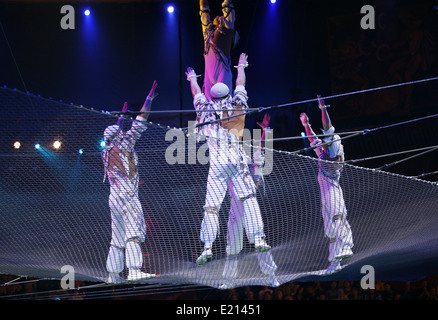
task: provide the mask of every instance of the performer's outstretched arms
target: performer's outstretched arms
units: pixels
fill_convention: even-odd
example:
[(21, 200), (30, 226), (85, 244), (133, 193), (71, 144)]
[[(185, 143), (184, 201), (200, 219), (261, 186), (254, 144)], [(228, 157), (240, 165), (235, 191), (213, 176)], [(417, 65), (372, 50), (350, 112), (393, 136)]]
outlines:
[(237, 67), (237, 73), (236, 84), (236, 88), (240, 86), (241, 86), (245, 87), (246, 83), (246, 78), (245, 69), (248, 65), (248, 60), (247, 62), (248, 56), (244, 53), (240, 54), (239, 63)]
[(197, 81), (198, 74), (197, 76), (193, 68), (189, 67), (185, 73), (187, 77), (187, 80), (190, 82), (191, 90), (193, 97), (194, 97), (198, 94), (202, 93), (202, 91)]
[(313, 130), (309, 122), (309, 119), (306, 113), (301, 113), (300, 118), (302, 124), (305, 129), (306, 136), (307, 136), (310, 143), (317, 139), (316, 135)]
[(323, 129), (324, 131), (328, 131), (332, 126), (331, 120), (329, 116), (327, 111), (327, 107), (324, 102), (320, 97), (320, 95), (317, 96), (318, 100), (318, 105), (322, 112), (322, 119)]
[(156, 81), (154, 80), (152, 87), (140, 111), (140, 112), (139, 116), (145, 119), (146, 121), (149, 116), (149, 113), (146, 113), (146, 112), (151, 110), (151, 107), (153, 99), (158, 95), (155, 91), (158, 85)]

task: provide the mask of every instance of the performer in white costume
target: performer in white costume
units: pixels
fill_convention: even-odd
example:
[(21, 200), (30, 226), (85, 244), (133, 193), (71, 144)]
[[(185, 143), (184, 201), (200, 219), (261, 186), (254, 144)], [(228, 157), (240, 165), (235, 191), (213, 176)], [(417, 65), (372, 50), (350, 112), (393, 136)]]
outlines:
[(245, 218), (248, 223), (246, 230), (257, 250), (266, 251), (270, 249), (265, 240), (264, 228), (260, 210), (256, 197), (256, 187), (248, 166), (245, 153), (241, 144), (245, 122), (245, 116), (238, 114), (243, 114), (248, 107), (247, 102), (248, 97), (245, 89), (246, 79), (244, 70), (247, 66), (247, 55), (242, 53), (239, 60), (235, 91), (233, 96), (230, 95), (230, 89), (224, 83), (218, 83), (211, 88), (212, 101), (206, 99), (197, 82), (197, 76), (193, 68), (188, 68), (186, 74), (191, 86), (195, 109), (198, 110), (196, 124), (223, 119), (223, 121), (211, 123), (198, 127), (197, 133), (205, 136), (208, 144), (210, 156), (210, 165), (207, 183), (207, 189), (204, 210), (204, 217), (201, 228), (200, 238), (204, 245), (204, 250), (197, 260), (197, 265), (204, 265), (212, 256), (212, 246), (217, 236), (219, 229), (219, 211), (228, 187), (228, 180), (231, 180), (234, 192), (241, 202), (244, 209)]
[(238, 40), (238, 34), (235, 30), (235, 11), (232, 0), (224, 0), (222, 3), (222, 10), (223, 16), (217, 16), (212, 22), (210, 16), (210, 7), (207, 0), (200, 0), (200, 13), (204, 43), (204, 58), (205, 68), (204, 81), (202, 90), (208, 100), (211, 99), (210, 91), (213, 85), (219, 82), (225, 84), (228, 88), (232, 89), (232, 79), (233, 79), (231, 63), (231, 51)]
[[(235, 195), (231, 181), (229, 179), (230, 205), (230, 209), (227, 227), (227, 246), (226, 250), (227, 256), (223, 273), (223, 277), (227, 280), (220, 287), (220, 289), (227, 289), (235, 287), (234, 280), (238, 275), (238, 256), (243, 248), (243, 240), (244, 234), (251, 222), (247, 220), (251, 218), (244, 215), (244, 209), (242, 205), (242, 201)], [(265, 137), (265, 131), (268, 129), (270, 116), (266, 114), (262, 123), (258, 123), (263, 130), (259, 147), (255, 153), (254, 151), (254, 156), (249, 165), (249, 167), (257, 189), (263, 180), (262, 170), (264, 165), (264, 153), (262, 148)], [(275, 274), (277, 267), (270, 251), (266, 252), (258, 252), (257, 257), (261, 271), (265, 274), (269, 276), (270, 285), (274, 287), (280, 286)], [(251, 234), (247, 233), (247, 237), (250, 243), (254, 241)]]
[(108, 177), (110, 188), (109, 204), (111, 216), (112, 237), (106, 265), (109, 275), (107, 283), (119, 283), (125, 281), (120, 275), (125, 265), (125, 253), (126, 255), (126, 265), (129, 271), (127, 281), (135, 281), (152, 278), (157, 275), (142, 272), (143, 256), (140, 244), (145, 241), (146, 227), (142, 207), (138, 197), (139, 178), (138, 169), (138, 157), (134, 147), (136, 142), (147, 128), (146, 123), (149, 114), (144, 112), (150, 111), (152, 102), (156, 95), (157, 84), (155, 81), (138, 115), (127, 132), (123, 132), (123, 118), (128, 106), (125, 102), (121, 115), (117, 124), (106, 128), (104, 132), (105, 147), (102, 153), (105, 172), (104, 181)]
[(335, 134), (335, 129), (332, 124), (323, 100), (318, 95), (318, 104), (322, 114), (323, 134), (328, 136), (323, 137), (323, 141), (316, 136), (305, 113), (300, 114), (300, 119), (310, 142), (310, 146), (313, 147), (315, 152), (320, 160), (319, 166), (318, 181), (320, 186), (322, 210), (325, 234), (330, 239), (328, 259), (331, 264), (324, 274), (330, 274), (341, 270), (341, 260), (352, 256), (353, 238), (350, 225), (347, 220), (347, 212), (342, 189), (339, 183), (341, 173), (343, 166), (339, 162), (344, 162), (344, 151), (340, 136)]

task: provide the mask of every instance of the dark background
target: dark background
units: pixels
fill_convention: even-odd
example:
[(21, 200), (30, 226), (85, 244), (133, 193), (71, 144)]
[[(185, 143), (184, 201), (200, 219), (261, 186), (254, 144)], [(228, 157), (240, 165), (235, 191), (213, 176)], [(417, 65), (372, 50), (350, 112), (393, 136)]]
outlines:
[[(124, 101), (128, 101), (132, 110), (139, 110), (154, 80), (159, 81), (158, 98), (154, 101), (153, 110), (193, 110), (192, 97), (184, 72), (190, 66), (203, 75), (203, 45), (199, 13), (199, 1), (34, 1), (0, 1), (0, 85), (99, 110), (120, 111)], [(235, 0), (237, 20), (236, 26), (241, 38), (233, 53), (233, 65), (242, 51), (248, 54), (250, 67), (246, 69), (250, 107), (295, 104), (269, 110), (275, 137), (298, 136), (302, 130), (298, 115), (305, 110), (309, 114), (314, 128), (320, 128), (320, 112), (315, 102), (296, 103), (315, 98), (317, 94), (330, 96), (429, 78), (437, 76), (437, 39), (438, 13), (435, 1), (354, 1), (278, 0), (274, 6), (267, 0)], [(420, 83), (326, 99), (334, 125), (338, 131), (370, 129), (435, 114), (437, 109), (435, 95), (437, 87), (436, 80)], [(393, 127), (375, 133), (345, 141), (348, 160), (437, 145), (437, 119), (433, 118), (408, 125)], [(424, 173), (436, 171), (435, 151), (392, 167), (394, 172), (415, 176)], [(195, 117), (193, 112), (152, 114), (149, 119), (154, 122), (182, 127)], [(376, 29), (363, 31), (360, 24), (363, 15), (360, 11), (363, 5), (373, 5), (376, 16)], [(70, 3), (75, 9), (75, 30), (62, 30), (60, 7)], [(306, 141), (276, 142), (276, 149), (297, 150), (306, 146)], [(361, 162), (363, 166), (377, 167), (400, 160), (400, 158), (382, 158), (377, 162)], [(257, 112), (247, 117), (247, 128), (255, 128), (265, 112)], [(221, 1), (211, 1), (212, 16), (219, 14)], [(166, 9), (170, 2), (177, 8), (172, 15)], [(91, 11), (91, 16), (84, 16), (83, 12), (88, 7)]]

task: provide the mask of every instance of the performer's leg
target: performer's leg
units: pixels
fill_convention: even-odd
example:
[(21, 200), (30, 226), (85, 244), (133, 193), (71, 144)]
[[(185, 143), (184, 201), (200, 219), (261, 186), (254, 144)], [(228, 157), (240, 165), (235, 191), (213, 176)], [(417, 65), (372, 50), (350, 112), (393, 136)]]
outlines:
[(110, 283), (120, 283), (124, 281), (120, 274), (123, 271), (124, 267), (124, 249), (111, 245), (109, 251), (107, 258), (106, 264), (106, 268), (109, 273), (109, 274), (107, 282)]
[(140, 244), (140, 240), (137, 238), (129, 238), (126, 244), (126, 264), (129, 271), (128, 277), (128, 281), (135, 281), (147, 279), (157, 276), (155, 274), (143, 273), (141, 269), (143, 265), (143, 256)]
[(328, 259), (330, 262), (336, 259), (341, 259), (353, 256), (352, 255), (353, 239), (352, 235), (351, 228), (347, 220), (345, 215), (334, 215), (331, 219), (327, 218), (325, 223), (326, 236), (330, 239), (329, 250), (329, 255)]
[(328, 260), (331, 262), (335, 259), (341, 259), (352, 255), (353, 239), (350, 225), (347, 220), (347, 212), (341, 187), (337, 184), (331, 183), (329, 179), (320, 178), (319, 180), (321, 189), (322, 213), (324, 224), (325, 235), (330, 239)]
[(141, 269), (143, 265), (143, 255), (140, 244), (145, 241), (146, 232), (146, 228), (143, 210), (137, 195), (134, 194), (134, 196), (125, 198), (124, 216), (125, 232), (125, 241), (126, 245), (125, 249), (126, 261), (126, 265), (129, 271), (128, 276), (128, 281), (136, 281), (155, 277), (155, 274), (143, 273)]
[(252, 197), (242, 200), (243, 205), (245, 214), (244, 219), (244, 223), (249, 242), (254, 244), (257, 249), (263, 252), (268, 250), (271, 248), (266, 244), (265, 240), (264, 225), (262, 219), (259, 205), (255, 196), (250, 196)]
[(273, 273), (277, 270), (277, 266), (273, 259), (271, 252), (261, 252), (257, 254), (257, 257), (259, 262), (260, 270), (265, 274), (269, 275)]
[(351, 229), (346, 217), (347, 217), (347, 212), (341, 187), (337, 184), (331, 183), (329, 179), (324, 179), (320, 177), (319, 179), (321, 190), (322, 212), (325, 234), (330, 239), (329, 248), (328, 260), (331, 264), (325, 272), (326, 276), (342, 269), (341, 263), (342, 259), (351, 257), (353, 253), (351, 249), (353, 246), (353, 241)]
[(111, 245), (121, 248), (125, 248), (125, 233), (124, 212), (125, 208), (124, 204), (124, 200), (120, 197), (111, 193), (109, 197), (109, 205), (111, 216)]
[(275, 263), (272, 255), (271, 252), (258, 252), (257, 257), (259, 262), (260, 270), (265, 274), (269, 276), (270, 284), (270, 286), (274, 287), (278, 287), (280, 284), (278, 281), (275, 273), (277, 269), (277, 267), (276, 263)]
[(140, 246), (140, 242), (138, 238), (132, 238), (127, 241), (126, 246), (126, 264), (130, 271), (139, 271), (141, 268), (143, 264), (143, 258), (142, 251)]
[(236, 196), (238, 196), (242, 204), (244, 212), (244, 225), (249, 242), (255, 244), (256, 249), (263, 251), (267, 251), (271, 248), (266, 244), (264, 230), (264, 226), (259, 205), (256, 198), (256, 187), (248, 169), (246, 165), (242, 169), (240, 168), (232, 177), (233, 186)]
[(236, 196), (234, 192), (231, 180), (228, 180), (228, 189), (230, 197), (230, 209), (227, 227), (227, 246), (226, 250), (227, 256), (224, 267), (223, 276), (225, 279), (224, 283), (220, 287), (220, 289), (229, 289), (235, 286), (233, 280), (238, 276), (238, 258), (237, 256), (241, 251), (243, 247), (243, 234), (244, 230), (243, 225), (243, 208), (240, 200)]
[(350, 257), (353, 255), (352, 249), (353, 245), (353, 240), (351, 228), (349, 224), (345, 215), (337, 215), (333, 217), (333, 228), (335, 229), (337, 242), (338, 242), (337, 249), (334, 258), (337, 259), (342, 259)]
[(111, 214), (111, 243), (108, 254), (106, 264), (106, 268), (109, 273), (107, 283), (119, 283), (124, 282), (120, 275), (124, 268), (124, 258), (125, 236), (124, 220), (123, 207), (123, 200), (116, 196), (110, 193), (109, 202), (109, 206)]
[(145, 242), (146, 232), (146, 227), (143, 209), (141, 204), (137, 195), (135, 195), (132, 197), (124, 199), (126, 204), (125, 208), (125, 212), (126, 212), (124, 221), (125, 223), (125, 240), (133, 238), (137, 238), (141, 242)]
[(226, 258), (223, 274), (223, 277), (229, 281), (231, 283), (233, 279), (237, 278), (238, 272), (238, 256), (234, 255), (228, 255)]
[(227, 190), (227, 178), (221, 175), (221, 168), (211, 163), (207, 184), (207, 189), (206, 200), (204, 208), (204, 217), (201, 226), (200, 239), (204, 244), (204, 252), (198, 257), (197, 262), (198, 265), (204, 265), (212, 256), (212, 246), (217, 237), (219, 230), (219, 211)]
[(243, 236), (244, 230), (243, 219), (244, 211), (242, 203), (239, 198), (235, 195), (233, 187), (231, 180), (228, 180), (228, 187), (230, 198), (230, 209), (228, 222), (227, 227), (227, 255), (236, 255), (240, 253), (243, 248)]

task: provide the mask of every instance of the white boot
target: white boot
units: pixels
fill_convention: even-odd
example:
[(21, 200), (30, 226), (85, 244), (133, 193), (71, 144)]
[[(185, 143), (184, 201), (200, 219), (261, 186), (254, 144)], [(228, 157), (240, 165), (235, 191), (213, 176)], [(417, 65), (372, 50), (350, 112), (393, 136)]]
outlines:
[(137, 281), (150, 279), (156, 277), (156, 275), (142, 272), (140, 269), (131, 268), (130, 270), (129, 268), (129, 272), (127, 280), (130, 281)]
[(341, 262), (341, 260), (333, 260), (330, 265), (325, 271), (323, 274), (324, 275), (330, 275), (339, 271), (342, 269)]
[(212, 251), (211, 247), (205, 245), (204, 250), (201, 255), (197, 258), (196, 262), (198, 266), (201, 266), (205, 264), (208, 260), (212, 258)]
[(266, 252), (270, 250), (271, 248), (266, 242), (264, 238), (260, 237), (256, 237), (255, 240), (255, 248), (260, 252)]
[(139, 243), (134, 239), (132, 239), (127, 242), (126, 249), (126, 264), (129, 270), (127, 281), (136, 281), (149, 279), (157, 276), (156, 275), (142, 272), (141, 268), (143, 264), (143, 258), (141, 248)]
[(235, 285), (234, 281), (230, 280), (225, 280), (219, 287), (220, 290), (227, 290), (232, 289), (236, 287), (236, 283)]
[(107, 260), (106, 267), (108, 272), (108, 276), (107, 283), (119, 284), (125, 282), (125, 279), (120, 276), (120, 274), (123, 270), (124, 266), (124, 250), (115, 246), (111, 245), (108, 255)]

